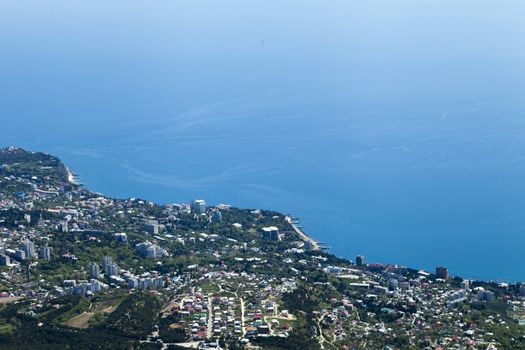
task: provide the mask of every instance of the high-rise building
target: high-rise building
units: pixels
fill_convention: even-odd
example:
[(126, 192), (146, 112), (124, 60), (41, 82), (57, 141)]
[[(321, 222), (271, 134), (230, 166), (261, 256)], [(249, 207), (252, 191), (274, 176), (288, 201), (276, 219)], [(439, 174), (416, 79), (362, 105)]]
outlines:
[(14, 255), (17, 260), (25, 260), (27, 257), (25, 251), (23, 249), (20, 249), (16, 250)]
[(365, 264), (365, 257), (361, 255), (357, 255), (359, 256), (356, 256), (356, 266), (364, 266)]
[(101, 290), (102, 289), (102, 285), (101, 282), (96, 279), (91, 279), (88, 286), (88, 290), (92, 292), (97, 292)]
[(35, 255), (35, 248), (34, 243), (27, 239), (23, 242), (22, 247), (23, 252), (24, 250), (25, 256), (25, 257), (30, 259), (31, 258)]
[(495, 300), (495, 296), (494, 292), (486, 290), (481, 290), (483, 291), (479, 291), (476, 296), (476, 299), (480, 301), (486, 301), (490, 302)]
[(10, 265), (10, 260), (9, 256), (8, 256), (4, 254), (0, 254), (0, 265), (5, 266), (6, 266)]
[(437, 278), (444, 279), (448, 279), (448, 269), (445, 267), (444, 267), (441, 266), (436, 268), (436, 274)]
[(139, 280), (136, 278), (132, 278), (128, 280), (128, 288), (135, 289), (139, 287)]
[(46, 260), (51, 260), (52, 248), (53, 247), (44, 246), (40, 248), (40, 258)]
[(159, 225), (157, 221), (151, 221), (146, 223), (145, 222), (144, 227), (145, 231), (152, 235), (156, 235), (159, 234)]
[(68, 221), (64, 220), (62, 221), (61, 222), (59, 226), (60, 230), (60, 231), (65, 233), (69, 232), (69, 230)]
[(279, 231), (277, 227), (272, 226), (270, 227), (266, 227), (262, 228), (263, 231), (262, 236), (263, 238), (268, 239), (275, 240), (275, 241), (279, 240)]
[(111, 265), (112, 263), (113, 265), (113, 261), (111, 256), (104, 256), (102, 262), (102, 269), (107, 276), (110, 276), (109, 272), (108, 274), (110, 264)]
[(465, 279), (465, 280), (462, 281), (461, 285), (463, 290), (468, 291), (470, 287), (470, 281)]
[(525, 284), (521, 284), (519, 288), (519, 296), (521, 297), (525, 297)]
[(194, 200), (191, 205), (191, 209), (194, 213), (198, 214), (202, 214), (206, 212), (206, 204), (205, 200)]
[[(150, 277), (148, 278), (142, 278), (138, 280), (138, 288), (143, 289), (157, 288), (161, 288), (164, 286), (164, 282), (162, 278), (160, 277)], [(129, 287), (129, 282), (128, 285)]]
[(107, 268), (107, 271), (105, 271), (107, 277), (108, 276), (118, 276), (118, 265), (115, 263), (111, 263), (113, 264), (109, 264)]
[(167, 253), (165, 249), (161, 247), (156, 244), (146, 241), (147, 242), (140, 243), (136, 245), (136, 250), (138, 254), (144, 257), (153, 258), (160, 258), (166, 255)]
[(92, 262), (89, 266), (89, 276), (94, 279), (99, 279), (100, 277), (100, 272), (99, 265), (94, 262)]
[(211, 216), (211, 221), (214, 222), (221, 222), (222, 220), (222, 214), (220, 210), (216, 209), (212, 211)]
[[(90, 281), (80, 281), (79, 283), (69, 284), (66, 286), (64, 283), (65, 290), (67, 294), (76, 294), (83, 295), (88, 293), (94, 293), (109, 287), (107, 285), (95, 279), (91, 279)], [(76, 281), (71, 281), (74, 282)]]

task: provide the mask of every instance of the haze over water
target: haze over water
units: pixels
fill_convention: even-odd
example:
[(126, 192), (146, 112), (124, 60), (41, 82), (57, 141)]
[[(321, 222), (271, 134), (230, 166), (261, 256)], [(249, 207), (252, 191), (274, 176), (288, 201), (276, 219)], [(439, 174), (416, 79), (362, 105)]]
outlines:
[(57, 154), (79, 175), (88, 188), (116, 197), (139, 197), (163, 203), (203, 198), (210, 204), (225, 202), (241, 207), (274, 209), (300, 217), (307, 232), (330, 246), (335, 254), (353, 259), (356, 254), (364, 254), (368, 262), (397, 263), (431, 270), (437, 265), (447, 265), (452, 275), (489, 279), (525, 280), (522, 264), (525, 239), (525, 5), (524, 1), (466, 1), (241, 0), (101, 1), (35, 1), (5, 0), (0, 3), (0, 146), (14, 145)]

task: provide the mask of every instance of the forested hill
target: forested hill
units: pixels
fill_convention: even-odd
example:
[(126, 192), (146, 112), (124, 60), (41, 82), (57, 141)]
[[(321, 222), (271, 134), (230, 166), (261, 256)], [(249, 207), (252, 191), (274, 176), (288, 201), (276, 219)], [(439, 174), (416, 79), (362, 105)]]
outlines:
[(68, 181), (68, 174), (67, 169), (63, 163), (56, 157), (42, 152), (30, 152), (20, 148), (14, 147), (0, 148), (0, 174), (2, 177), (11, 176), (17, 176), (25, 178), (30, 178), (35, 177), (40, 178), (48, 184), (52, 184), (57, 185)]

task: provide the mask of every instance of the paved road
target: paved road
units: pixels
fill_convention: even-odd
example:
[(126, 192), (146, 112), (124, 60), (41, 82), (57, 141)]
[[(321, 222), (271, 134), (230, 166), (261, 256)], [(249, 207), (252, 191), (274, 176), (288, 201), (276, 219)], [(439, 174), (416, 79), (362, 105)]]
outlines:
[(207, 338), (210, 339), (211, 339), (212, 335), (213, 325), (213, 315), (212, 304), (212, 300), (211, 296), (208, 296), (208, 319), (207, 334)]
[(244, 299), (242, 298), (240, 298), (241, 312), (241, 325), (242, 333), (243, 337), (244, 337), (246, 333), (245, 322), (245, 308)]

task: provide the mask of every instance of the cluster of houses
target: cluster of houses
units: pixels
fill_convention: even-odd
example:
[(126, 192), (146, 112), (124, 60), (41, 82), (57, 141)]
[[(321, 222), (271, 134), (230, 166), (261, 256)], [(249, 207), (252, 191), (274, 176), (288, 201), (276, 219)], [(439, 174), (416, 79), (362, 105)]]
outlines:
[(192, 341), (201, 341), (206, 339), (208, 335), (208, 300), (201, 292), (197, 292), (192, 296), (185, 297), (181, 299), (180, 303), (174, 303), (170, 311), (176, 315), (180, 315), (181, 319), (181, 323), (178, 325), (173, 325), (173, 327), (186, 327)]

